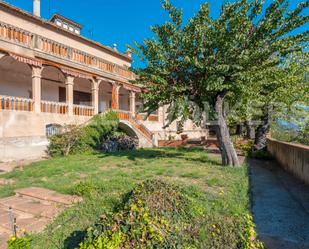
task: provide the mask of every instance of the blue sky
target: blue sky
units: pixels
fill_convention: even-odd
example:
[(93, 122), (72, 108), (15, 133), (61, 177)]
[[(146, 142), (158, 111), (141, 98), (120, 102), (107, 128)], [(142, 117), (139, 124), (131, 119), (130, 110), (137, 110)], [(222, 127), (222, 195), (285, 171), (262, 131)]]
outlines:
[[(41, 14), (44, 19), (49, 19), (50, 15), (57, 13), (61, 14), (83, 25), (82, 35), (95, 40), (106, 45), (111, 46), (115, 43), (117, 43), (119, 51), (124, 52), (126, 49), (126, 44), (131, 44), (135, 41), (141, 42), (146, 37), (153, 36), (149, 28), (151, 25), (164, 23), (168, 18), (168, 16), (161, 7), (161, 0), (90, 0), (86, 1), (76, 0), (41, 0)], [(170, 0), (174, 5), (183, 8), (185, 22), (199, 10), (200, 5), (206, 2), (206, 0)], [(32, 0), (7, 0), (5, 1), (23, 9), (32, 13)], [(228, 2), (225, 0), (209, 0), (211, 7), (211, 12), (213, 17), (218, 17), (222, 2)], [(290, 0), (291, 6), (295, 6), (301, 2), (306, 0)], [(135, 58), (134, 65), (138, 67), (142, 64)], [(267, 4), (272, 0), (266, 0)]]

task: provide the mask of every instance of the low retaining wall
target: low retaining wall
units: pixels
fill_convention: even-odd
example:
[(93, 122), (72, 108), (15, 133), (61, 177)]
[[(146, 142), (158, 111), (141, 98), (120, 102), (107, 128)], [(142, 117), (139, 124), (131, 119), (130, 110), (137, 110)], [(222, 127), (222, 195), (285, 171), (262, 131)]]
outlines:
[(309, 146), (301, 145), (290, 143), (278, 141), (274, 139), (268, 139), (268, 145), (267, 145), (269, 153), (278, 161), (283, 168), (294, 175), (298, 178), (303, 181), (307, 184), (309, 184)]
[(4, 162), (13, 161), (27, 160), (38, 159), (46, 156), (46, 150), (48, 145), (48, 141), (46, 137), (33, 136), (31, 137), (26, 137), (0, 138), (0, 161)]

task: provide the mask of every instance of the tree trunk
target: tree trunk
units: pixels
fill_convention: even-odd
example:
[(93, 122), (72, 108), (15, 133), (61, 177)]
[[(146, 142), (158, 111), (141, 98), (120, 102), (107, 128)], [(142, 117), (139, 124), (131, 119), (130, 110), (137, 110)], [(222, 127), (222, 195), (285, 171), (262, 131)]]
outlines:
[(256, 133), (255, 142), (253, 146), (253, 150), (256, 151), (258, 151), (265, 150), (267, 145), (267, 134), (269, 133), (270, 129), (270, 125), (272, 117), (272, 108), (271, 106), (267, 106), (263, 118), (261, 125), (258, 128)]
[(246, 138), (249, 139), (255, 139), (255, 129), (253, 125), (251, 120), (249, 120), (245, 122), (246, 128)]
[(243, 131), (243, 124), (237, 124), (236, 127), (236, 135), (242, 135)]
[(218, 116), (218, 123), (216, 126), (216, 133), (219, 144), (220, 149), (222, 158), (222, 165), (235, 166), (240, 166), (240, 165), (236, 151), (230, 137), (229, 131), (225, 118), (223, 108), (223, 104), (226, 93), (222, 93), (217, 96), (215, 108)]

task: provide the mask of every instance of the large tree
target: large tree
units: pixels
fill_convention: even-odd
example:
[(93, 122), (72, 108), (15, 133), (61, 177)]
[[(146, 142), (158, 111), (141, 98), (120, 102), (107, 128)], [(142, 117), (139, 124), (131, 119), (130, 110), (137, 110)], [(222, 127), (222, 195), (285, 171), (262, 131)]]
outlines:
[(254, 83), (251, 73), (262, 72), (267, 69), (280, 64), (282, 60), (295, 51), (302, 51), (307, 45), (309, 31), (291, 34), (292, 31), (307, 23), (309, 16), (301, 14), (309, 5), (308, 1), (299, 4), (296, 9), (288, 11), (288, 0), (275, 0), (263, 11), (263, 1), (255, 0), (251, 1), (242, 0), (222, 5), (220, 16), (215, 19), (211, 17), (209, 3), (204, 3), (195, 17), (191, 18), (186, 25), (182, 20), (182, 11), (172, 6), (169, 1), (165, 0), (162, 7), (169, 12), (171, 20), (162, 25), (152, 26), (155, 38), (147, 39), (141, 44), (136, 43), (132, 48), (139, 57), (147, 62), (147, 67), (136, 70), (138, 76), (136, 83), (144, 85), (147, 90), (143, 96), (145, 100), (145, 111), (151, 112), (162, 105), (169, 105), (169, 118), (170, 122), (177, 119), (185, 120), (189, 117), (199, 123), (206, 102), (213, 109), (215, 114), (217, 136), (222, 154), (222, 161), (223, 165), (239, 166), (239, 161), (231, 139), (227, 125), (227, 117), (225, 111), (225, 100), (229, 95), (241, 96), (250, 89), (249, 85)]

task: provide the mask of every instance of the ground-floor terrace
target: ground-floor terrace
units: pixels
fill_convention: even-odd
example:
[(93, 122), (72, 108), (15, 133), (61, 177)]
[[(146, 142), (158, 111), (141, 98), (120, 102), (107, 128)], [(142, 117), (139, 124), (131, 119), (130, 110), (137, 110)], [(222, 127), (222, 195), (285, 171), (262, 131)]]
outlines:
[[(0, 159), (4, 161), (10, 159), (21, 159), (30, 157), (37, 157), (45, 151), (47, 143), (47, 136), (57, 132), (57, 127), (67, 124), (84, 124), (94, 115), (105, 112), (111, 109), (117, 112), (122, 126), (125, 130), (135, 134), (139, 141), (141, 147), (159, 146), (161, 140), (181, 140), (181, 134), (177, 134), (177, 121), (167, 129), (162, 129), (166, 118), (164, 106), (147, 118), (146, 115), (140, 112), (142, 105), (141, 88), (126, 82), (121, 82), (108, 78), (98, 77), (85, 72), (66, 67), (50, 61), (40, 61), (32, 58), (10, 53), (0, 53), (0, 151)], [(185, 126), (186, 135), (191, 138), (207, 136), (207, 132), (193, 125), (189, 120)]]

